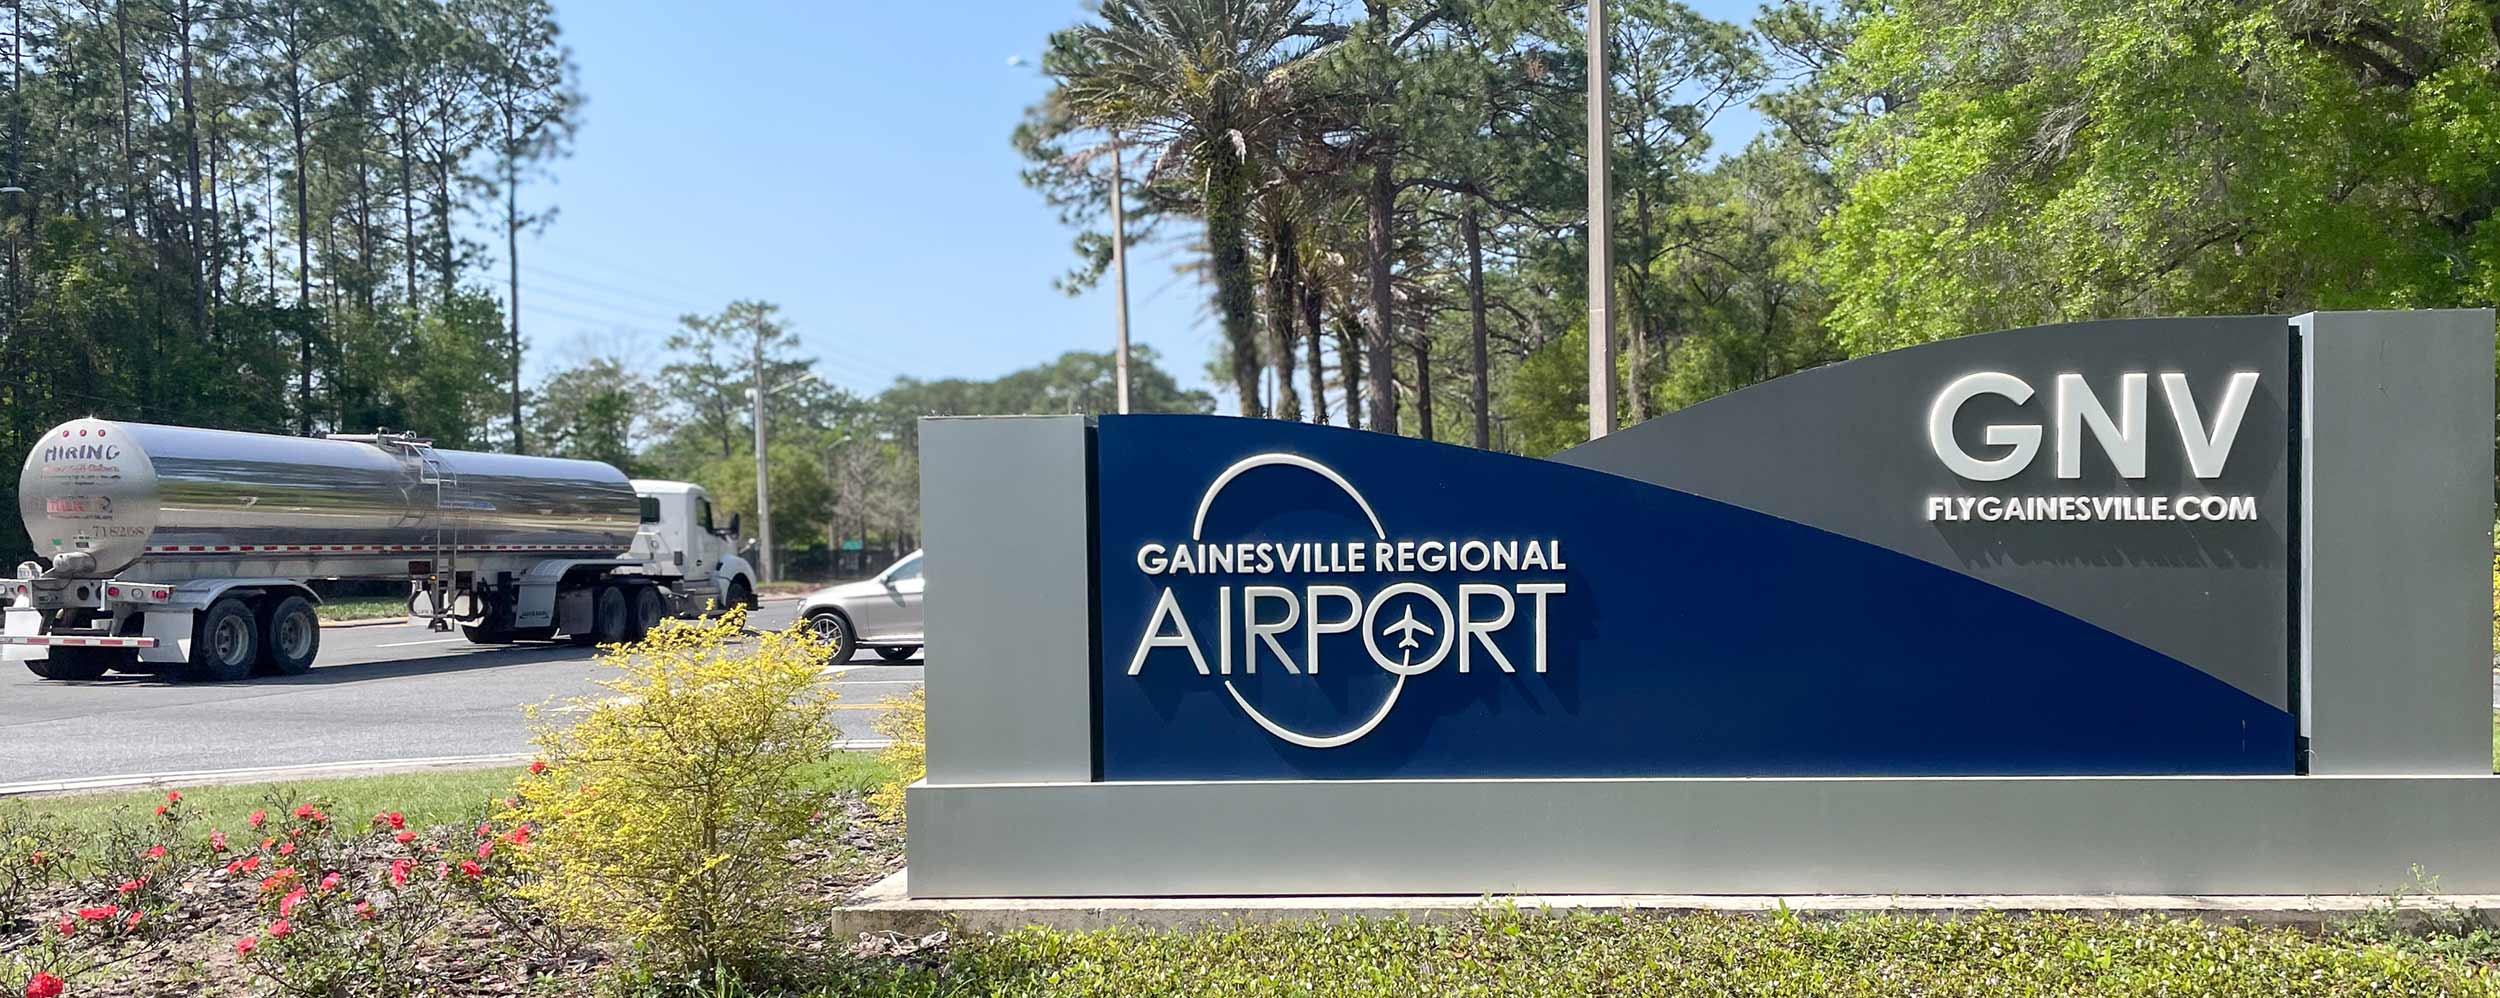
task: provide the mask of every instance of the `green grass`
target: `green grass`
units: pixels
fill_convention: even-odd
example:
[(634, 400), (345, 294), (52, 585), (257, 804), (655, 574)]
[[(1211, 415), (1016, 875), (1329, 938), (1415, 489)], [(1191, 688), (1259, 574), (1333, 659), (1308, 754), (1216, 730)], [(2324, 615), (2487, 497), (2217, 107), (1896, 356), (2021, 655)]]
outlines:
[(316, 609), (321, 619), (334, 621), (355, 620), (389, 617), (404, 617), (407, 613), (406, 599), (385, 597), (345, 599), (325, 602)]
[(2198, 996), (2204, 998), (2371, 995), (2493, 995), (2500, 987), (2474, 961), (2334, 934), (2317, 940), (2293, 931), (2226, 928), (2179, 920), (1987, 916), (1958, 922), (1878, 915), (1828, 920), (1788, 916), (1540, 914), (1494, 908), (1463, 922), (1425, 926), (1402, 921), (1305, 922), (1178, 933), (1026, 931), (958, 939), (935, 967), (880, 961), (851, 965), (812, 995), (1040, 995), (1124, 998), (1139, 995), (1672, 995), (1888, 997), (1899, 996)]
[[(193, 828), (203, 837), (209, 829), (241, 830), (250, 812), (265, 806), (273, 794), (292, 794), (298, 799), (325, 798), (325, 808), (344, 823), (359, 824), (380, 812), (400, 811), (411, 824), (421, 826), (463, 821), (475, 815), (489, 800), (507, 795), (514, 781), (525, 773), (521, 768), (497, 767), (282, 782), (176, 788), (193, 814)], [(78, 841), (91, 841), (114, 822), (149, 819), (170, 788), (70, 795), (0, 802), (0, 808), (22, 808)], [(871, 753), (844, 753), (822, 768), (815, 778), (828, 791), (863, 793), (890, 778), (890, 767)]]

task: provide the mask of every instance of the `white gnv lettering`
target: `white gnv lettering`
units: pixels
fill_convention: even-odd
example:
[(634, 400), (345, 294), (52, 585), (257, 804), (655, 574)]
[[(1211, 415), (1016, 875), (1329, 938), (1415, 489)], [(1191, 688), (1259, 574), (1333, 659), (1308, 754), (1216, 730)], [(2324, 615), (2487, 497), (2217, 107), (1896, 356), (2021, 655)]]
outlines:
[[(2122, 373), (2116, 387), (2117, 407), (2115, 415), (2081, 374), (2058, 374), (2052, 416), (2056, 442), (2056, 476), (2069, 479), (2082, 477), (2084, 438), (2088, 432), (2122, 479), (2143, 479), (2147, 474), (2149, 380), (2145, 372)], [(1994, 457), (1980, 458), (1963, 449), (1953, 431), (1961, 407), (1981, 396), (1999, 396), (2021, 407), (2035, 394), (2029, 382), (2002, 372), (1977, 372), (1954, 380), (1937, 395), (1930, 408), (1927, 428), (1932, 450), (1946, 467), (1965, 480), (1999, 482), (2023, 472), (2038, 455), (2044, 428), (2034, 423), (1991, 424), (1982, 431), (1984, 444), (2010, 449)], [(2231, 374), (2208, 423), (2183, 372), (2161, 372), (2163, 394), (2192, 474), (2202, 480), (2221, 476), (2260, 376), (2246, 371)]]

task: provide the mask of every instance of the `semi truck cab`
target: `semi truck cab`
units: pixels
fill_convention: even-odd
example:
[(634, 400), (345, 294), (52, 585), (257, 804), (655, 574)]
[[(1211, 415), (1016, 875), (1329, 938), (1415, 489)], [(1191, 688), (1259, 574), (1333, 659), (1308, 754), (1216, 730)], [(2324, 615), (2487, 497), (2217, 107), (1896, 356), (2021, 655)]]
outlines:
[(639, 572), (669, 581), (683, 602), (681, 613), (701, 612), (709, 602), (721, 606), (753, 604), (755, 571), (739, 552), (741, 525), (739, 514), (730, 513), (725, 523), (718, 520), (709, 495), (701, 486), (686, 482), (638, 479), (631, 482), (639, 500), (641, 526), (626, 557), (643, 565)]

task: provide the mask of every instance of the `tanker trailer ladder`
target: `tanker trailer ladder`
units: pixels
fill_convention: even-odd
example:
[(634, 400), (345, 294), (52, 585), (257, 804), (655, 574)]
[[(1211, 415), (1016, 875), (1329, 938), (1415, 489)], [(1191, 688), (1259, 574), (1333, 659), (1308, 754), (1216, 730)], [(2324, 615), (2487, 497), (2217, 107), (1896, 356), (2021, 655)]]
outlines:
[(432, 449), (429, 441), (412, 441), (410, 445), (420, 462), (420, 483), (434, 485), (436, 516), (431, 558), (427, 564), (430, 572), (425, 588), (429, 599), (425, 614), (429, 631), (446, 633), (452, 630), (453, 588), (457, 586), (457, 552), (459, 540), (460, 505), (455, 499), (458, 483), (456, 474)]

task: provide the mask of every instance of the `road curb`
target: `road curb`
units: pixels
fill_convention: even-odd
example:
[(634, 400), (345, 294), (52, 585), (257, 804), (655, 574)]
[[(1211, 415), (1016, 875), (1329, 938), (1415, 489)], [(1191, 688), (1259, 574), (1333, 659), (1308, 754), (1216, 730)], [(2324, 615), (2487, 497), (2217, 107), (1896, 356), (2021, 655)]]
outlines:
[(835, 939), (882, 931), (917, 936), (940, 930), (996, 933), (1034, 925), (1071, 932), (1118, 928), (1176, 930), (1285, 921), (1393, 918), (1424, 922), (1447, 922), (1474, 917), (1487, 908), (1513, 907), (1525, 913), (1583, 913), (1702, 914), (1835, 918), (1882, 915), (1952, 921), (1994, 914), (2013, 916), (2064, 915), (2098, 918), (2164, 916), (2216, 924), (2288, 928), (2312, 932), (2374, 910), (2393, 911), (2400, 926), (2416, 927), (2439, 915), (2463, 912), (2483, 919), (2500, 910), (2500, 895), (2467, 896), (2111, 895), (1803, 895), (1293, 896), (1154, 898), (1150, 897), (935, 899), (909, 897), (907, 868), (871, 886), (831, 912), (830, 931)]
[[(0, 798), (62, 795), (153, 787), (204, 786), (377, 775), (444, 769), (467, 769), (522, 765), (534, 757), (531, 753), (497, 754), (303, 764), (287, 766), (120, 775), (62, 780), (0, 784)], [(892, 745), (892, 739), (848, 739), (835, 742), (837, 751), (876, 751)]]
[(398, 617), (364, 618), (339, 621), (323, 621), (321, 626), (325, 629), (356, 628), (408, 623), (414, 619), (403, 616)]

